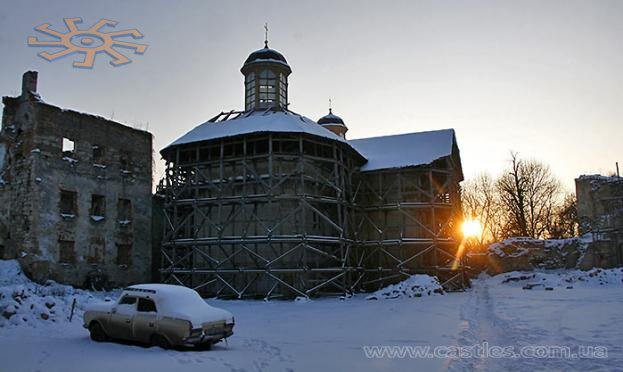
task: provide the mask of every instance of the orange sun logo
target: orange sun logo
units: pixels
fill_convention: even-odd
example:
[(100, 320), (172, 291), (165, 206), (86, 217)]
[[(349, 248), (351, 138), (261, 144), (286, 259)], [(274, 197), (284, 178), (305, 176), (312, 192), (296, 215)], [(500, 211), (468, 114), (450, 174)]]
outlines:
[(135, 54), (143, 54), (146, 50), (148, 46), (143, 44), (117, 40), (116, 37), (130, 36), (135, 39), (139, 39), (144, 36), (137, 30), (133, 29), (110, 32), (103, 32), (99, 29), (105, 26), (114, 26), (118, 23), (112, 20), (102, 19), (91, 27), (85, 30), (80, 29), (75, 25), (82, 22), (82, 18), (64, 18), (64, 22), (69, 32), (63, 33), (50, 29), (50, 24), (46, 23), (35, 27), (35, 30), (57, 39), (49, 41), (40, 40), (32, 36), (28, 36), (28, 45), (40, 47), (63, 47), (64, 49), (55, 53), (42, 52), (37, 54), (46, 60), (51, 61), (76, 53), (84, 54), (84, 59), (81, 61), (74, 61), (72, 66), (82, 68), (92, 68), (94, 64), (96, 54), (102, 52), (107, 54), (113, 59), (110, 63), (115, 67), (127, 64), (132, 61), (113, 47), (119, 47), (133, 49)]

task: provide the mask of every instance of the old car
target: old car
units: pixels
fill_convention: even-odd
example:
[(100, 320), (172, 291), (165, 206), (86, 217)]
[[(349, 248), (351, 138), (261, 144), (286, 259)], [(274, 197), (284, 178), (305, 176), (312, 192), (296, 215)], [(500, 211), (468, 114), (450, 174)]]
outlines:
[(111, 339), (127, 340), (150, 344), (166, 348), (177, 346), (194, 346), (208, 348), (213, 344), (233, 335), (234, 317), (228, 311), (208, 305), (195, 290), (182, 286), (163, 284), (140, 284), (125, 288), (116, 302), (95, 304), (85, 310), (83, 326), (89, 330), (91, 339), (99, 342)]

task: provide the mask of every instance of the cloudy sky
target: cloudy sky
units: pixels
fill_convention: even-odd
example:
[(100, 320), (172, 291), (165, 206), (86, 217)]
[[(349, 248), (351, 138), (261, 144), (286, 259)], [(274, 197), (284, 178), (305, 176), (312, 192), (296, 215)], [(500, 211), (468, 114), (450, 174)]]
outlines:
[[(0, 95), (18, 95), (23, 71), (33, 69), (39, 71), (39, 92), (48, 103), (108, 117), (135, 127), (147, 128), (155, 135), (155, 151), (220, 112), (244, 107), (241, 65), (249, 53), (263, 46), (265, 21), (270, 25), (270, 46), (282, 52), (294, 71), (290, 78), (290, 109), (314, 119), (326, 114), (329, 96), (333, 99), (334, 112), (343, 117), (349, 127), (349, 139), (445, 128), (455, 128), (467, 178), (484, 171), (497, 175), (507, 164), (510, 151), (548, 163), (571, 191), (574, 177), (580, 174), (613, 173), (615, 161), (623, 161), (623, 1), (438, 1), (170, 1), (0, 1)], [(73, 69), (71, 62), (82, 57), (74, 55), (50, 63), (36, 55), (46, 49), (28, 47), (27, 36), (41, 36), (32, 28), (46, 22), (59, 32), (66, 32), (62, 18), (81, 16), (86, 27), (104, 18), (120, 22), (113, 30), (136, 28), (146, 36), (140, 42), (150, 45), (144, 56), (120, 49), (133, 63), (119, 67), (111, 67), (108, 55), (98, 55), (93, 69)]]

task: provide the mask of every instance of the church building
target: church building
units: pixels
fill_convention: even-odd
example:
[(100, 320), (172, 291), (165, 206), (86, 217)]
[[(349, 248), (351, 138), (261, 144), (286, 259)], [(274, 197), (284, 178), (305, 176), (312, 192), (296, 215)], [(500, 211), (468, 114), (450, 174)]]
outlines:
[(204, 295), (232, 298), (306, 297), (374, 290), (417, 273), (436, 274), (446, 289), (460, 289), (464, 285), (462, 266), (455, 263), (459, 241), (457, 227), (461, 219), (460, 183), (463, 179), (460, 156), (454, 131), (450, 129), (350, 140), (346, 122), (332, 112), (316, 121), (291, 110), (288, 101), (288, 80), (292, 70), (283, 54), (268, 47), (267, 41), (263, 48), (251, 53), (242, 65), (245, 94), (244, 109), (222, 112), (183, 135), (160, 152), (167, 165), (161, 191), (164, 196), (164, 226), (160, 273), (163, 281), (192, 287)]

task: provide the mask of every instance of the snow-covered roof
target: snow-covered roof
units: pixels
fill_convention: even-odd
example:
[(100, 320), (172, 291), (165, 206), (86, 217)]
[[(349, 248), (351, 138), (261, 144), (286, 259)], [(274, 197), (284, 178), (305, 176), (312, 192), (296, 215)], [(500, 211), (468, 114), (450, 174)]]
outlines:
[(282, 64), (290, 68), (285, 57), (281, 53), (276, 50), (269, 48), (266, 46), (263, 48), (255, 51), (251, 53), (245, 61), (244, 66), (254, 63), (259, 62), (269, 62)]
[(446, 129), (441, 130), (422, 132), (349, 140), (348, 142), (361, 154), (369, 161), (361, 167), (361, 171), (368, 171), (384, 169), (399, 168), (429, 164), (441, 158), (451, 155), (455, 141), (454, 129)]
[(252, 111), (227, 120), (216, 122), (209, 121), (201, 124), (173, 142), (168, 147), (191, 143), (235, 136), (245, 134), (271, 132), (296, 133), (303, 133), (326, 138), (345, 143), (348, 142), (309, 118), (289, 111), (270, 111)]

